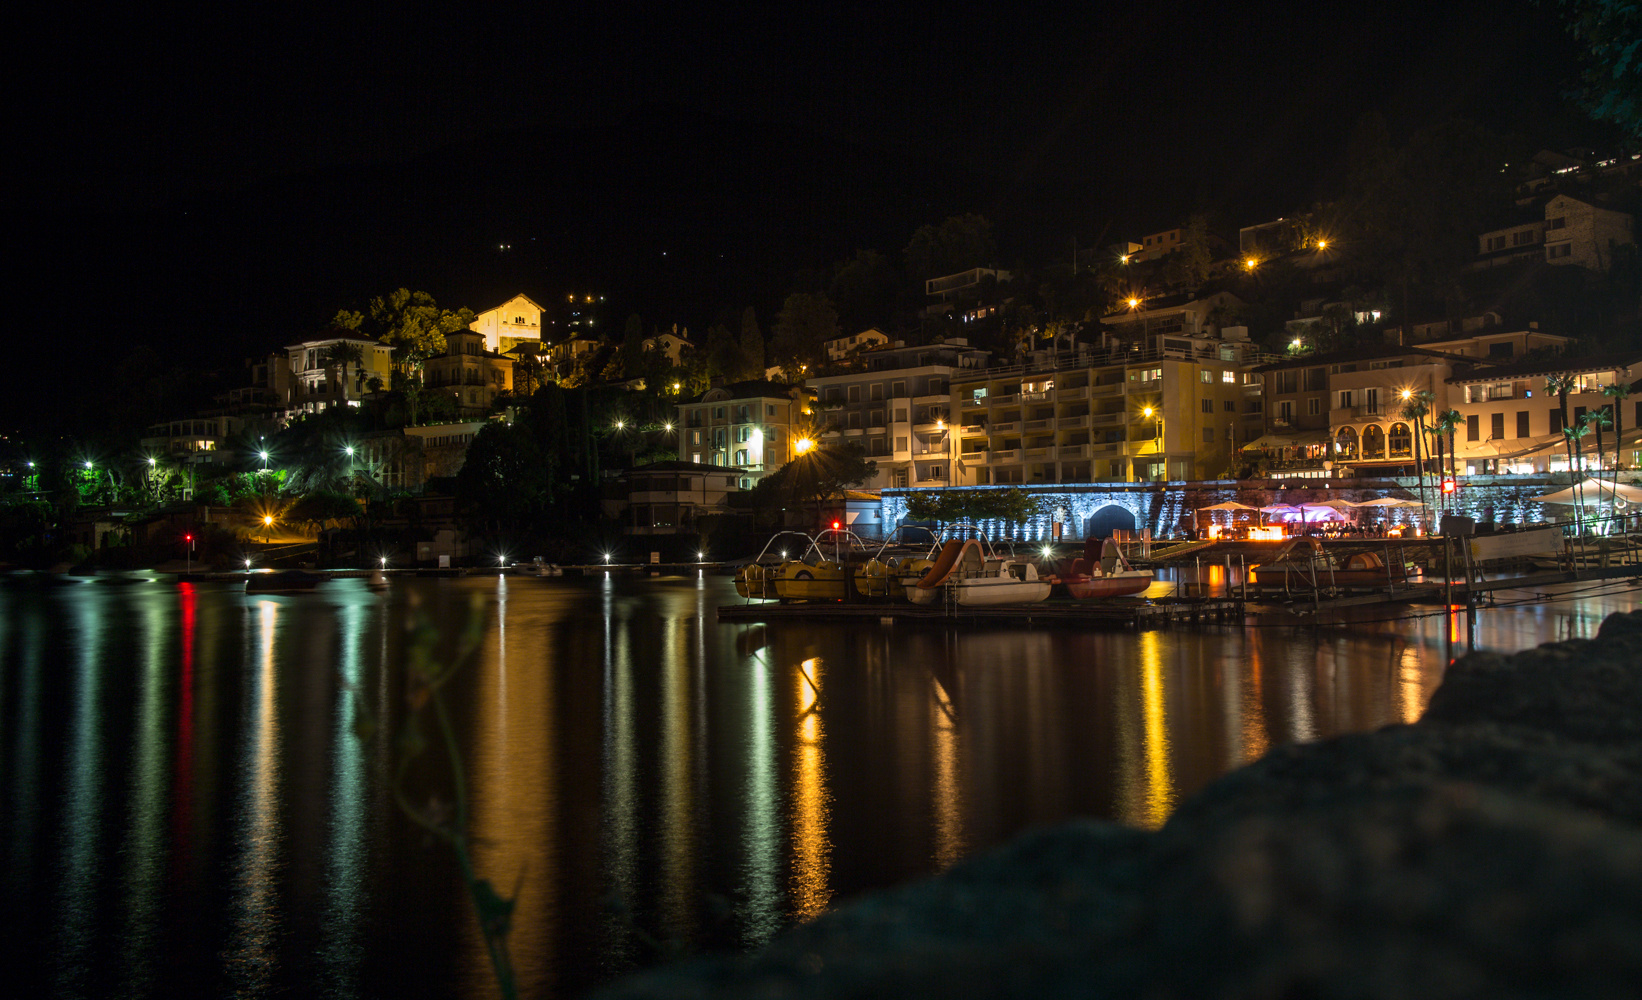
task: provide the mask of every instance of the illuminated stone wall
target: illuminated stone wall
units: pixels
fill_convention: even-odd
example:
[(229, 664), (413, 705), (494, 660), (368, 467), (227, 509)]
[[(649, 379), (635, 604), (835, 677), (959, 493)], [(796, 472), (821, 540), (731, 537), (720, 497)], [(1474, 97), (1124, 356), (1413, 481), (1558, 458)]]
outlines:
[[(970, 487), (974, 489), (1021, 489), (1044, 501), (1045, 514), (1023, 524), (982, 521), (978, 526), (988, 536), (1034, 541), (1052, 539), (1054, 522), (1062, 523), (1062, 539), (1081, 539), (1091, 516), (1104, 508), (1115, 505), (1132, 515), (1137, 529), (1151, 529), (1155, 537), (1170, 537), (1192, 524), (1192, 512), (1229, 500), (1256, 507), (1337, 499), (1360, 502), (1386, 496), (1419, 500), (1420, 491), (1414, 478), (1354, 482), (1325, 488), (1282, 486), (1272, 481), (1224, 481), (1160, 484), (1072, 484), (1029, 486)], [(1520, 525), (1571, 517), (1571, 507), (1538, 504), (1531, 499), (1566, 487), (1565, 477), (1500, 476), (1467, 478), (1466, 485), (1444, 502), (1444, 510), (1476, 518), (1479, 524)], [(1419, 508), (1368, 508), (1354, 514), (1361, 525), (1412, 525), (1418, 521)], [(918, 490), (892, 489), (881, 493), (880, 510), (885, 531), (893, 528), (905, 518), (907, 498)], [(1202, 515), (1204, 527), (1212, 516), (1221, 525), (1247, 523), (1254, 512), (1232, 511)], [(1425, 496), (1433, 522), (1438, 515), (1437, 479), (1427, 478)]]

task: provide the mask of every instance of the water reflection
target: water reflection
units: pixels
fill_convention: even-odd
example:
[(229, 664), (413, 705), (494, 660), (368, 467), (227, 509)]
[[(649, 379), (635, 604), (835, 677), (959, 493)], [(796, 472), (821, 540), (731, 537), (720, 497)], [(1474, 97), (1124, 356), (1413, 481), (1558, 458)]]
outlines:
[(252, 667), (245, 711), (245, 738), (240, 763), (240, 777), (244, 784), (237, 812), (239, 816), (230, 938), (226, 959), (227, 971), (237, 996), (269, 992), (277, 959), (279, 866), (281, 858), (279, 802), (280, 758), (275, 642), (280, 606), (275, 600), (261, 600), (250, 606), (256, 624), (247, 639), (252, 645), (244, 659)]
[(1350, 626), (1141, 632), (927, 626), (718, 625), (711, 609), (733, 599), (728, 579), (681, 578), (399, 580), (381, 597), (339, 580), (316, 596), (254, 600), (220, 585), (0, 590), (0, 729), (9, 917), (47, 918), (26, 942), (47, 952), (42, 993), (477, 995), (494, 991), (484, 949), (448, 855), (411, 834), (388, 800), (389, 742), (361, 742), (354, 730), (362, 706), (383, 718), (401, 710), (388, 667), (398, 661), (408, 604), (416, 599), (452, 636), (462, 630), (474, 590), (491, 601), (479, 655), (449, 686), (469, 788), (477, 873), (518, 900), (510, 943), (523, 995), (574, 995), (671, 947), (752, 945), (861, 891), (938, 871), (1033, 826), (1085, 815), (1154, 828), (1204, 783), (1285, 743), (1418, 719), (1451, 658), (1470, 646), (1517, 649), (1563, 635), (1592, 635), (1605, 612), (1635, 603), (1627, 589), (1589, 590), (1519, 608), (1377, 610)]
[(143, 594), (136, 612), (139, 628), (140, 671), (137, 714), (129, 784), (132, 790), (124, 845), (126, 915), (122, 966), (128, 995), (140, 995), (148, 992), (154, 974), (151, 962), (164, 863), (163, 804), (167, 788), (167, 776), (164, 716), (170, 625), (169, 609), (158, 595)]
[(744, 912), (743, 942), (750, 946), (764, 943), (782, 927), (781, 892), (777, 881), (783, 829), (776, 744), (777, 718), (771, 691), (772, 681), (768, 652), (762, 644), (765, 629), (759, 625), (742, 634), (748, 651), (742, 658), (747, 695), (743, 720), (747, 761), (743, 791), (744, 809), (741, 877)]
[(607, 953), (617, 962), (629, 961), (632, 955), (631, 910), (636, 897), (639, 853), (638, 749), (636, 743), (636, 723), (631, 636), (624, 621), (618, 621), (613, 578), (607, 572), (598, 585), (602, 613), (604, 690), (602, 740), (602, 765), (604, 792), (602, 797), (603, 865), (611, 903), (606, 938)]
[(106, 594), (79, 595), (70, 604), (76, 652), (72, 717), (66, 769), (69, 778), (65, 806), (62, 872), (57, 910), (61, 920), (60, 994), (79, 995), (85, 992), (96, 956), (94, 932), (96, 891), (104, 858), (99, 834), (102, 817), (104, 740), (102, 730), (103, 658)]
[(794, 748), (794, 787), (792, 811), (793, 855), (790, 892), (795, 916), (800, 920), (808, 920), (824, 911), (831, 896), (829, 882), (831, 849), (828, 834), (829, 795), (827, 790), (824, 733), (820, 709), (821, 699), (822, 661), (818, 656), (802, 660), (798, 667), (799, 681), (797, 688), (797, 729)]
[(361, 918), (365, 912), (366, 812), (372, 801), (367, 788), (363, 741), (356, 731), (364, 699), (369, 697), (363, 663), (367, 609), (359, 602), (350, 602), (338, 610), (337, 670), (339, 675), (330, 738), (330, 815), (327, 846), (324, 910), (322, 921), (325, 945), (322, 957), (330, 990), (345, 997), (357, 992), (359, 963), (363, 952)]

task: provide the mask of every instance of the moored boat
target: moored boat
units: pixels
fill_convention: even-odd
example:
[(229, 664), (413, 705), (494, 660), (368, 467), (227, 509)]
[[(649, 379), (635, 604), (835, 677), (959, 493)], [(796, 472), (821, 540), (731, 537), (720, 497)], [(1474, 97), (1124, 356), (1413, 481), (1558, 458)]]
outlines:
[(1272, 561), (1252, 567), (1252, 581), (1258, 586), (1279, 586), (1289, 589), (1313, 590), (1321, 588), (1379, 588), (1415, 580), (1423, 575), (1419, 567), (1397, 562), (1388, 564), (1376, 550), (1362, 550), (1343, 555), (1329, 551), (1315, 538), (1307, 536), (1293, 539), (1278, 550)]
[(1144, 592), (1155, 579), (1151, 569), (1135, 569), (1127, 562), (1114, 539), (1087, 538), (1083, 557), (1075, 558), (1066, 571), (1058, 575), (1058, 582), (1062, 583), (1073, 598), (1084, 600), (1094, 600), (1134, 595)]
[(1045, 600), (1051, 592), (1050, 582), (1039, 578), (1035, 566), (1025, 559), (1000, 555), (990, 550), (982, 539), (948, 541), (942, 547), (939, 555), (923, 576), (910, 583), (910, 577), (902, 578), (907, 597), (915, 604), (926, 605), (935, 603), (941, 596), (949, 596), (956, 605), (968, 607), (994, 606), (1033, 603)]

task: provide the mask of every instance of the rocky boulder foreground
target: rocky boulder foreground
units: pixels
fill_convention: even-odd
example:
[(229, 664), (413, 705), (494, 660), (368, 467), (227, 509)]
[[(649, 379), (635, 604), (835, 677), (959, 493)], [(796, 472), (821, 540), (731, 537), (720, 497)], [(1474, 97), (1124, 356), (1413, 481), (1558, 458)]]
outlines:
[(1513, 655), (1473, 654), (1453, 664), (1418, 724), (1277, 749), (1191, 798), (1154, 834), (1091, 821), (1037, 831), (931, 879), (863, 898), (783, 935), (757, 954), (701, 960), (634, 975), (601, 991), (600, 998), (963, 998), (970, 997), (1281, 998), (1642, 997), (1642, 611), (1610, 616), (1595, 639), (1560, 642)]

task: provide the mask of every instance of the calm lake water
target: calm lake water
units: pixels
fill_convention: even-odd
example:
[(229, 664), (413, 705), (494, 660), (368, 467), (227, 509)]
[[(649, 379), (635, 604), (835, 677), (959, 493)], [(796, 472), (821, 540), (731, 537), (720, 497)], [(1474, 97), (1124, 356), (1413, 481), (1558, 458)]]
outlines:
[[(478, 601), (483, 641), (448, 689), (469, 791), (477, 870), (518, 901), (510, 944), (524, 996), (572, 996), (626, 969), (692, 950), (745, 948), (865, 890), (933, 873), (1030, 827), (1085, 815), (1154, 828), (1182, 797), (1276, 745), (1417, 719), (1451, 658), (1468, 643), (1505, 650), (1594, 633), (1605, 613), (1637, 606), (1628, 584), (1581, 585), (1575, 593), (1482, 611), (1474, 628), (1439, 609), (1370, 609), (1354, 625), (1132, 632), (864, 625), (717, 625), (714, 608), (737, 599), (727, 577), (480, 578), (397, 580), (381, 594), (354, 580), (327, 582), (312, 596), (254, 597), (231, 585), (107, 579), (51, 587), (13, 580), (0, 587), (0, 774), (6, 964), (14, 995), (109, 996), (230, 995), (435, 996), (492, 994), (491, 975), (451, 853), (407, 819), (394, 802), (395, 732), (404, 715), (406, 627), (422, 615), (454, 640)], [(449, 803), (444, 772), (429, 755), (404, 780), (417, 805)], [(361, 735), (365, 716), (382, 721), (377, 736)]]

